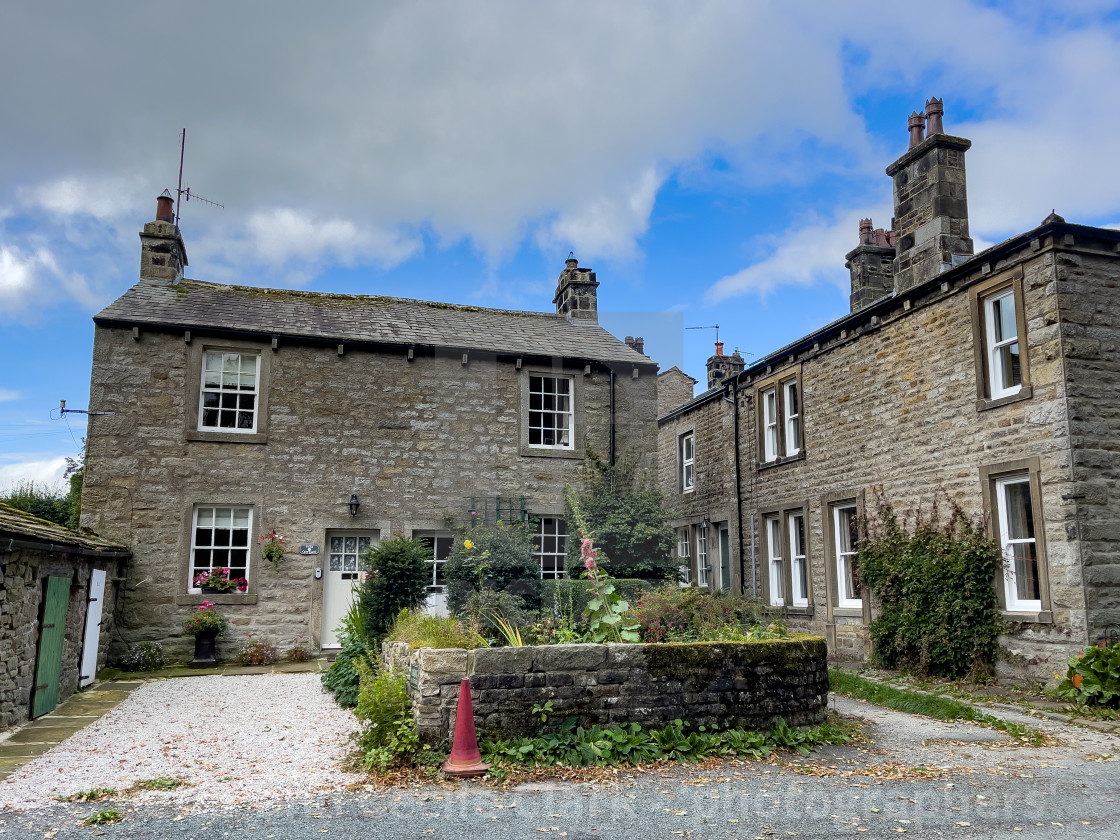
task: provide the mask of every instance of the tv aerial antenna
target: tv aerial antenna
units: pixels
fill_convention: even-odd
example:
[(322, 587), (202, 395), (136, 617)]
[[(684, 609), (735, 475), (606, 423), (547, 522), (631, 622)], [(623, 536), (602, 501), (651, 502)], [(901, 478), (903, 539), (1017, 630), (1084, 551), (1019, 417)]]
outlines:
[(179, 223), (181, 205), (184, 200), (188, 202), (192, 199), (223, 210), (225, 205), (191, 193), (191, 187), (183, 188), (183, 174), (185, 151), (185, 144), (186, 130), (184, 126), (181, 133), (180, 144), (181, 145), (179, 172), (175, 213), (175, 223), (177, 227)]
[(686, 330), (696, 330), (713, 329), (716, 331), (715, 340), (717, 343), (719, 340), (719, 324), (708, 326), (701, 326), (685, 327)]

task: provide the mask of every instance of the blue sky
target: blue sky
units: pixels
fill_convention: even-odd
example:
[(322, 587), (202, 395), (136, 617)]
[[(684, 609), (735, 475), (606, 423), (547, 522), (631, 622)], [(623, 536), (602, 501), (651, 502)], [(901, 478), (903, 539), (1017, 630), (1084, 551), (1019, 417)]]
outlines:
[(848, 312), (845, 260), (863, 216), (889, 227), (892, 201), (884, 168), (907, 147), (906, 117), (933, 95), (945, 98), (945, 129), (974, 141), (967, 160), (971, 232), (979, 249), (1037, 225), (1054, 208), (1072, 222), (1108, 226), (1120, 223), (1120, 168), (1112, 164), (1120, 119), (1120, 5), (1100, 1), (981, 3), (947, 0), (908, 17), (905, 6), (852, 2), (615, 2), (304, 3), (159, 5), (62, 3), (8, 4), (0, 14), (0, 113), (5, 114), (0, 168), (0, 489), (23, 479), (55, 481), (85, 432), (81, 414), (58, 419), (58, 401), (87, 408), (94, 314), (136, 281), (139, 228), (153, 216), (155, 195), (176, 183), (179, 129), (187, 128), (185, 186), (226, 206), (183, 205), (181, 225), (190, 258), (188, 276), (208, 281), (401, 296), (504, 308), (550, 310), (554, 284), (569, 250), (598, 274), (601, 322), (619, 335), (643, 334), (654, 360), (702, 378), (714, 331), (683, 328), (718, 324), (726, 345), (758, 357)]

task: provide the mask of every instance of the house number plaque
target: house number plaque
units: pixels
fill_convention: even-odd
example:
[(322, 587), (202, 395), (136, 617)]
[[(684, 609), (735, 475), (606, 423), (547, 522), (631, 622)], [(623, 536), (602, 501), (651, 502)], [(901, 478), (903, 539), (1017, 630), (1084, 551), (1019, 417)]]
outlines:
[(299, 553), (302, 555), (318, 555), (320, 551), (319, 545), (300, 544), (299, 549)]

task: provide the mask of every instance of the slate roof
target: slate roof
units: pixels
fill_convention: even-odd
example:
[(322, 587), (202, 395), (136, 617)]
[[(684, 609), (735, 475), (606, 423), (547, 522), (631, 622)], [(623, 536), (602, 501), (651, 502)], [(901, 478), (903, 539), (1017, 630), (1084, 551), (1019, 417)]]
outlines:
[(126, 547), (86, 534), (82, 534), (7, 505), (0, 503), (0, 550), (4, 549), (9, 540), (14, 539), (47, 545), (66, 546), (84, 550), (82, 553), (90, 554), (103, 552), (114, 555), (127, 551)]
[(94, 317), (95, 322), (239, 331), (278, 336), (307, 337), (341, 342), (355, 341), (573, 358), (648, 366), (656, 363), (633, 350), (597, 324), (573, 322), (553, 313), (510, 311), (378, 296), (347, 295), (217, 284), (185, 279), (175, 284), (143, 279)]

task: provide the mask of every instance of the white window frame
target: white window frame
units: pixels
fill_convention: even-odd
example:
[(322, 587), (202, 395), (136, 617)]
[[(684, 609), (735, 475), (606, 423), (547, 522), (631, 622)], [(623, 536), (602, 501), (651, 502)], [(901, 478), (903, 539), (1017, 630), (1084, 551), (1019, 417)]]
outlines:
[(681, 493), (692, 493), (695, 488), (695, 436), (693, 432), (688, 432), (681, 435), (678, 453), (680, 460)]
[[(249, 352), (225, 350), (203, 350), (199, 390), (199, 403), (197, 426), (198, 430), (235, 434), (255, 434), (259, 427), (261, 356), (259, 352)], [(252, 388), (244, 388), (241, 381), (247, 374), (241, 373), (245, 358), (253, 358)], [(225, 369), (227, 357), (238, 357), (238, 374), (228, 373)], [(222, 413), (230, 411), (234, 413), (235, 426), (221, 426)], [(251, 426), (240, 426), (240, 415), (249, 412), (252, 418)], [(206, 424), (207, 412), (217, 411), (217, 424)], [(215, 407), (206, 405), (208, 394), (216, 395), (219, 405)], [(252, 407), (248, 409), (240, 407), (244, 397), (252, 397)], [(236, 387), (229, 387), (226, 376), (234, 376), (238, 381)], [(222, 406), (228, 397), (237, 404), (232, 408)], [(208, 373), (217, 374), (217, 383), (208, 383)], [(216, 370), (207, 367), (215, 359), (219, 362)]]
[[(538, 562), (542, 579), (564, 579), (569, 577), (566, 565), (568, 542), (570, 536), (567, 524), (563, 517), (555, 516), (541, 516), (536, 518), (536, 525), (533, 537), (534, 550), (533, 555)], [(554, 540), (556, 541), (546, 550), (545, 540)], [(549, 568), (545, 569), (547, 559)]]
[(837, 607), (844, 609), (862, 609), (863, 604), (862, 597), (856, 598), (846, 594), (855, 591), (854, 571), (858, 545), (847, 545), (850, 529), (842, 526), (846, 524), (845, 517), (849, 516), (857, 522), (858, 510), (855, 503), (833, 505), (832, 510), (837, 592)]
[[(1016, 574), (1014, 548), (1018, 545), (1028, 545), (1032, 547), (1035, 581), (1041, 594), (1043, 583), (1041, 573), (1037, 537), (1037, 524), (1034, 520), (1033, 495), (1029, 473), (1024, 473), (995, 479), (995, 488), (1001, 552), (1003, 559), (1003, 573), (1006, 610), (1010, 612), (1042, 612), (1042, 599), (1021, 600), (1018, 596), (1018, 579)], [(1031, 515), (1032, 533), (1026, 537), (1012, 537), (1008, 509), (1007, 490), (1011, 485), (1025, 485), (1027, 490), (1027, 502)]]
[(427, 561), (431, 568), (431, 575), (429, 585), (429, 591), (443, 592), (447, 585), (442, 579), (443, 568), (454, 544), (455, 537), (448, 532), (430, 531), (418, 531), (413, 533), (413, 537), (427, 543), (431, 548), (431, 555)]
[(784, 572), (783, 567), (784, 563), (782, 555), (782, 524), (780, 516), (776, 515), (764, 516), (763, 522), (766, 532), (766, 539), (768, 559), (769, 601), (771, 606), (785, 606), (783, 579)]
[(701, 587), (708, 587), (708, 575), (707, 571), (708, 565), (708, 526), (703, 523), (697, 527), (697, 536), (696, 540), (697, 552), (697, 585)]
[[(783, 383), (783, 408), (785, 419), (784, 455), (793, 456), (799, 454), (801, 447), (800, 404), (800, 395), (798, 379), (794, 378)], [(790, 409), (791, 404), (795, 405), (794, 410)]]
[(676, 529), (677, 533), (677, 556), (679, 560), (683, 561), (679, 567), (681, 574), (679, 582), (680, 586), (689, 586), (691, 582), (691, 530), (689, 526), (684, 526)]
[[(573, 376), (530, 372), (528, 380), (528, 404), (526, 420), (528, 446), (533, 449), (556, 450), (573, 450), (575, 437), (574, 420), (575, 381)], [(553, 391), (549, 391), (543, 386), (546, 381), (555, 383)], [(550, 432), (555, 436), (552, 443), (545, 442)], [(561, 394), (560, 383), (564, 383), (566, 392)], [(540, 389), (534, 389), (534, 384), (539, 379)], [(537, 432), (538, 442), (534, 443), (534, 432)], [(539, 404), (534, 406), (535, 398), (539, 398)], [(550, 397), (554, 404), (549, 407)], [(549, 417), (553, 422), (546, 422)]]
[(778, 440), (779, 436), (778, 417), (779, 413), (778, 400), (778, 392), (776, 386), (762, 392), (763, 413), (764, 461), (768, 462), (776, 460), (778, 456)]
[(808, 596), (809, 580), (807, 552), (805, 542), (805, 519), (803, 511), (792, 511), (787, 513), (786, 520), (789, 536), (789, 546), (791, 577), (791, 602), (793, 607), (808, 607), (809, 603)]
[[(231, 578), (244, 577), (247, 583), (250, 579), (252, 547), (254, 542), (252, 538), (253, 530), (253, 507), (245, 505), (224, 505), (200, 504), (195, 506), (192, 513), (191, 544), (188, 566), (188, 592), (195, 594), (201, 593), (201, 588), (194, 585), (194, 578), (202, 571), (229, 567)], [(217, 542), (215, 535), (220, 529), (217, 520), (219, 511), (230, 511), (229, 543), (222, 545)], [(243, 565), (230, 562), (214, 563), (214, 552), (224, 550), (235, 551), (244, 551), (244, 572), (239, 572)], [(213, 525), (200, 525), (201, 511), (211, 511)], [(210, 531), (210, 545), (200, 544), (198, 540), (199, 532), (204, 529)], [(234, 531), (245, 531), (245, 545), (234, 545)], [(208, 565), (199, 564), (197, 560), (199, 551), (209, 551), (210, 555)], [(243, 527), (235, 527), (237, 522), (237, 511), (246, 513), (245, 523)]]
[[(1017, 305), (1014, 287), (991, 294), (982, 298), (984, 315), (984, 330), (988, 364), (989, 392), (991, 400), (1017, 395), (1022, 389), (1022, 358), (1023, 348), (1019, 337)], [(1019, 367), (1019, 381), (1007, 386), (1003, 385), (1006, 371), (1002, 350), (1013, 345), (1017, 346), (1020, 358)], [(1015, 330), (1014, 335), (1008, 337), (1000, 335), (1000, 330), (1007, 320), (999, 315), (1005, 314), (1005, 307), (1009, 307), (1010, 321)]]

